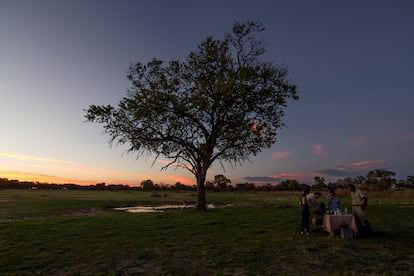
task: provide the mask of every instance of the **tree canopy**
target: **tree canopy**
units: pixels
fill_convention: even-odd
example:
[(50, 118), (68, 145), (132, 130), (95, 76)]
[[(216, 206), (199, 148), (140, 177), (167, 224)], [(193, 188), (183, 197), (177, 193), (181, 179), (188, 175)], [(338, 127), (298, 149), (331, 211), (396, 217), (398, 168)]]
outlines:
[(264, 148), (268, 148), (276, 142), (277, 132), (283, 125), (282, 120), (289, 98), (298, 99), (296, 88), (290, 81), (287, 68), (270, 61), (262, 60), (265, 49), (262, 42), (256, 36), (266, 29), (258, 21), (247, 21), (243, 23), (236, 22), (231, 30), (220, 41), (208, 36), (195, 51), (190, 52), (184, 61), (172, 60), (167, 64), (156, 58), (146, 63), (139, 62), (130, 65), (127, 76), (131, 83), (128, 93), (119, 103), (117, 107), (91, 105), (86, 111), (86, 121), (102, 124), (105, 131), (110, 137), (110, 143), (129, 144), (129, 151), (136, 153), (139, 157), (146, 153), (155, 155), (155, 159), (161, 156), (171, 161), (164, 168), (171, 166), (178, 166), (188, 170), (195, 176), (197, 184), (197, 209), (205, 209), (205, 183), (207, 171), (215, 161), (241, 164), (258, 153)]

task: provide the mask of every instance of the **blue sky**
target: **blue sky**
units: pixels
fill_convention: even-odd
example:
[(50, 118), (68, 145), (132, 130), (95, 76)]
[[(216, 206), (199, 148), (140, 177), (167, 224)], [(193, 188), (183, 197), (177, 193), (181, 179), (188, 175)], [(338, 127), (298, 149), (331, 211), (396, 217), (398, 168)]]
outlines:
[(267, 1), (263, 0), (163, 1), (104, 1), (56, 0), (16, 1), (0, 0), (0, 125), (2, 129), (0, 137), (0, 177), (41, 182), (94, 184), (100, 182), (138, 185), (142, 180), (151, 179), (155, 182), (173, 184), (178, 181), (189, 184), (195, 183), (193, 176), (182, 169), (161, 171), (162, 159), (152, 167), (152, 157), (137, 159), (133, 154), (125, 154), (126, 147), (110, 146), (101, 126), (85, 123), (84, 110), (93, 104), (116, 104), (125, 95), (129, 85), (125, 75), (130, 62), (146, 62), (155, 57), (165, 60), (182, 59), (210, 34), (220, 40), (236, 21), (261, 20), (266, 28), (263, 37), (266, 43), (266, 58), (286, 65), (293, 83), (298, 85), (300, 100), (290, 102), (284, 120), (288, 127), (280, 130), (277, 143), (240, 167), (224, 169), (218, 164), (211, 168), (207, 179), (212, 180), (216, 174), (225, 174), (233, 183), (248, 182), (274, 183), (284, 179), (294, 179), (311, 184), (314, 176), (322, 176), (329, 181), (350, 176), (365, 175), (369, 170), (380, 168), (394, 170), (401, 179), (414, 174), (414, 130), (413, 126), (414, 78), (414, 1)]

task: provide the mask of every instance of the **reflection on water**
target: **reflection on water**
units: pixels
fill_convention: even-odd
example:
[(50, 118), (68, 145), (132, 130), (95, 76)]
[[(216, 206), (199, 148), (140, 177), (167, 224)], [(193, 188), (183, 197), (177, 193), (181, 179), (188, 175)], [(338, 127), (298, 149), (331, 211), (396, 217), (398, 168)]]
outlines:
[[(193, 205), (164, 205), (160, 206), (136, 206), (128, 207), (114, 208), (114, 210), (123, 211), (134, 213), (143, 213), (158, 212), (162, 212), (166, 210), (173, 209), (181, 209), (194, 208), (197, 206)], [(231, 204), (223, 205), (218, 206), (214, 204), (207, 204), (207, 209), (210, 209), (222, 207), (227, 207), (232, 206)]]

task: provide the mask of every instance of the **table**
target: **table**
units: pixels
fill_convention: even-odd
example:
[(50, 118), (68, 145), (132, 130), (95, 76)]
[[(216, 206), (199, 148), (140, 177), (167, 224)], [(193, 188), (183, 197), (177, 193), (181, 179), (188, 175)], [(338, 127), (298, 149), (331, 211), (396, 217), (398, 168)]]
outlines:
[(352, 232), (357, 233), (358, 233), (358, 229), (357, 224), (355, 218), (352, 214), (334, 215), (325, 214), (323, 218), (323, 226), (326, 231), (332, 236), (334, 235), (334, 231), (342, 228), (340, 227), (346, 225)]

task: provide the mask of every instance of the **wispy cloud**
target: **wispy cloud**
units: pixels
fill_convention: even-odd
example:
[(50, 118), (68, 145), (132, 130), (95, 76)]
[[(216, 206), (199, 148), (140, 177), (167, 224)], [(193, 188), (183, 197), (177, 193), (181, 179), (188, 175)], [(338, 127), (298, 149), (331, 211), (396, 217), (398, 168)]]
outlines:
[(368, 170), (372, 170), (373, 169), (378, 168), (384, 165), (384, 161), (378, 160), (372, 160), (368, 161), (364, 161), (347, 164), (340, 165), (334, 168), (329, 168), (321, 170), (316, 172), (317, 173), (329, 176), (342, 177), (351, 177), (355, 176), (364, 175), (366, 174)]
[(1, 152), (0, 151), (0, 156), (6, 157), (19, 160), (33, 161), (37, 161), (53, 163), (64, 164), (75, 165), (76, 163), (64, 160), (62, 160), (47, 158), (29, 155), (17, 153)]
[(337, 167), (339, 168), (347, 170), (367, 168), (372, 168), (380, 166), (384, 164), (384, 161), (378, 160), (372, 160), (368, 161), (363, 161), (349, 164), (345, 164)]
[(316, 144), (318, 145), (314, 145), (313, 148), (313, 154), (317, 156), (324, 156), (326, 155), (323, 149), (323, 148), (322, 144)]
[(303, 173), (295, 172), (276, 172), (271, 176), (283, 179), (302, 179), (304, 178), (304, 174)]
[(300, 181), (304, 179), (306, 179), (305, 178), (304, 174), (295, 172), (278, 172), (269, 176), (246, 176), (243, 178), (244, 180), (256, 183), (279, 183), (288, 179), (294, 179)]
[(291, 152), (285, 151), (281, 152), (277, 152), (273, 153), (270, 157), (270, 159), (275, 160), (286, 158), (290, 156), (291, 154)]

